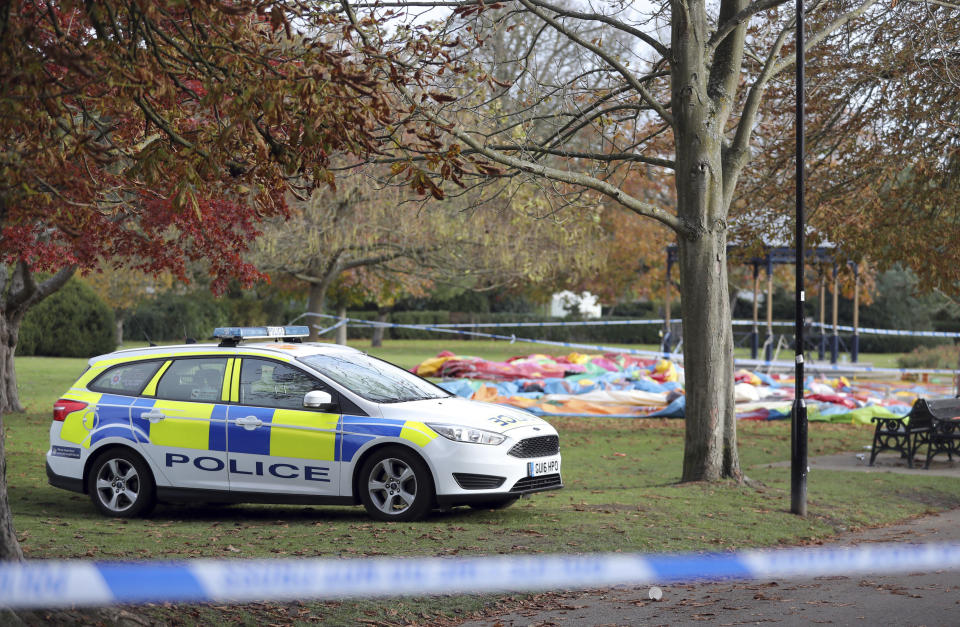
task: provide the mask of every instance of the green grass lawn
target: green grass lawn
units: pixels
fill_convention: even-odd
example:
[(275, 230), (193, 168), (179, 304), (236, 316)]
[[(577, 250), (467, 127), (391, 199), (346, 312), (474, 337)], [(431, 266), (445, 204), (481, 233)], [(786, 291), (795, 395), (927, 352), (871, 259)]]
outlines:
[[(162, 559), (204, 557), (356, 557), (376, 555), (433, 556), (568, 552), (726, 550), (747, 547), (816, 542), (842, 529), (879, 525), (960, 505), (960, 481), (920, 475), (867, 474), (823, 471), (809, 475), (808, 518), (789, 514), (789, 468), (769, 468), (768, 463), (790, 459), (788, 422), (740, 423), (740, 457), (746, 474), (758, 483), (751, 486), (732, 482), (680, 484), (683, 421), (551, 418), (561, 435), (565, 489), (529, 498), (502, 512), (461, 509), (435, 514), (419, 523), (378, 523), (366, 517), (361, 507), (227, 506), (159, 506), (150, 518), (126, 521), (102, 518), (86, 497), (48, 486), (43, 464), (53, 403), (85, 368), (85, 359), (19, 358), (17, 366), (25, 414), (6, 416), (9, 493), (17, 532), (28, 558)], [(447, 596), (385, 601), (247, 605), (227, 608), (171, 606), (152, 606), (143, 611), (164, 622), (271, 623), (296, 620), (343, 624), (374, 620), (399, 624), (465, 616), (487, 605), (504, 602), (502, 597)], [(498, 359), (524, 353), (525, 346), (481, 342), (392, 342), (373, 353), (408, 367), (444, 349)], [(815, 423), (810, 425), (810, 455), (860, 450), (872, 440), (870, 427)]]

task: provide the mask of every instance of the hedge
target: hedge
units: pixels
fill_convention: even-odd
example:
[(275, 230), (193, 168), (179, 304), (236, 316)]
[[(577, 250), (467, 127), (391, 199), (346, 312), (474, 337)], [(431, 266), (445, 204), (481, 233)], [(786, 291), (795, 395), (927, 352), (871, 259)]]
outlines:
[(59, 290), (30, 309), (21, 324), (16, 352), (17, 356), (37, 355), (67, 357), (90, 357), (115, 351), (115, 320), (113, 312), (97, 295), (92, 289), (77, 279), (72, 279)]
[[(508, 336), (564, 342), (599, 344), (659, 344), (662, 325), (653, 324), (649, 325), (610, 325), (566, 327), (509, 327), (495, 328), (485, 327), (464, 330)], [(509, 322), (571, 321), (571, 318), (546, 318), (539, 314), (501, 313), (469, 313), (442, 311), (404, 311), (391, 313), (386, 322), (409, 325), (467, 323), (472, 324), (490, 322), (500, 323)], [(384, 339), (470, 339), (477, 336), (392, 327), (386, 330)], [(373, 326), (350, 324), (347, 336), (354, 339), (368, 339), (372, 337)], [(357, 319), (372, 320), (376, 318), (376, 312), (349, 311), (348, 317)], [(636, 319), (632, 317), (605, 317), (608, 321)], [(326, 319), (320, 324), (327, 326), (334, 324), (334, 320)]]
[(125, 322), (125, 334), (127, 339), (135, 341), (182, 341), (187, 337), (202, 340), (210, 339), (215, 326), (247, 326), (282, 325), (297, 315), (294, 311), (302, 311), (302, 305), (274, 298), (259, 298), (256, 293), (247, 292), (231, 297), (215, 298), (208, 292), (199, 290), (185, 294), (162, 294), (151, 300), (143, 301)]
[[(644, 325), (611, 325), (572, 327), (515, 327), (464, 329), (471, 331), (524, 338), (588, 344), (641, 344), (656, 345), (661, 342), (662, 324)], [(570, 318), (553, 318), (531, 313), (470, 313), (439, 311), (405, 311), (391, 313), (386, 322), (411, 325), (456, 323), (570, 321)], [(907, 352), (919, 347), (950, 345), (953, 341), (931, 338), (881, 336), (860, 334), (860, 353), (892, 353)], [(471, 339), (477, 336), (389, 327), (384, 334), (384, 339)], [(347, 336), (354, 339), (371, 339), (373, 327), (351, 323)], [(808, 350), (816, 350), (819, 333), (818, 329), (807, 329), (805, 336)], [(746, 337), (750, 327), (734, 327), (735, 338), (738, 346), (748, 346)], [(374, 320), (377, 312), (364, 311), (349, 311), (348, 318)], [(649, 314), (645, 316), (607, 316), (602, 319), (608, 321), (639, 319), (651, 319), (657, 317)], [(851, 333), (841, 333), (841, 350), (847, 353)], [(774, 328), (778, 335), (785, 332), (792, 342), (792, 329), (778, 326)], [(765, 323), (760, 320), (761, 344), (765, 337)], [(330, 326), (336, 322), (332, 319), (323, 319), (320, 326)], [(675, 326), (680, 324), (680, 317), (675, 315)]]
[(166, 294), (142, 303), (125, 323), (125, 334), (127, 339), (135, 341), (183, 341), (187, 337), (199, 340), (210, 338), (214, 327), (234, 324), (221, 302), (196, 294), (177, 295)]

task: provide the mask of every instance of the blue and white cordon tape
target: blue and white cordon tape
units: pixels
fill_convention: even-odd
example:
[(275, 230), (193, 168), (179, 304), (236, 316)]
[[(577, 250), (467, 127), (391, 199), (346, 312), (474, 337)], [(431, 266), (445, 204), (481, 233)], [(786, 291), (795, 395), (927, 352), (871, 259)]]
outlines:
[[(343, 321), (371, 326), (408, 328), (422, 330), (496, 328), (529, 328), (640, 325), (666, 325), (666, 319), (595, 320), (514, 322), (446, 323), (405, 325), (344, 317)], [(839, 332), (852, 333), (856, 330), (860, 335), (877, 335), (909, 337), (960, 338), (960, 332), (945, 332), (861, 327), (856, 329), (851, 326), (839, 325), (835, 328)], [(306, 316), (339, 319), (336, 315), (307, 312), (295, 318), (294, 322)], [(834, 327), (829, 323), (812, 322), (807, 326), (832, 331)], [(795, 327), (795, 321), (773, 321), (770, 326), (785, 327)], [(731, 320), (732, 326), (754, 326), (753, 320)], [(762, 329), (767, 326), (765, 321), (758, 321), (755, 325)], [(672, 319), (673, 324), (681, 324), (681, 319)], [(337, 327), (330, 327), (320, 333), (327, 331)]]
[[(386, 328), (399, 328), (465, 335), (517, 342), (539, 344), (581, 350), (617, 353), (667, 359), (682, 363), (684, 359), (683, 353), (667, 353), (647, 350), (526, 338), (462, 330), (439, 326), (390, 323), (350, 318), (341, 318), (328, 314), (305, 313), (294, 320), (307, 316), (339, 319), (340, 323), (321, 331), (325, 332), (340, 326), (345, 322), (362, 325)], [(950, 369), (914, 368), (883, 368), (846, 363), (831, 364), (807, 362), (805, 368), (812, 372), (869, 373), (890, 374), (936, 374), (955, 375), (957, 371)], [(740, 367), (755, 367), (793, 369), (796, 363), (792, 361), (772, 361), (753, 359), (734, 359), (734, 365)], [(577, 323), (561, 323), (573, 325)]]
[[(349, 323), (374, 327), (389, 328), (399, 328), (462, 335), (468, 335), (485, 338), (505, 340), (511, 343), (520, 342), (556, 346), (568, 348), (606, 352), (614, 352), (635, 355), (670, 358), (681, 362), (684, 356), (680, 353), (674, 353), (666, 354), (661, 351), (654, 351), (605, 346), (525, 338), (520, 337), (461, 330), (428, 325), (412, 325), (382, 322), (350, 318), (342, 318)], [(313, 316), (339, 319), (339, 317), (327, 314), (304, 313), (295, 320), (305, 316)]]
[(44, 608), (161, 602), (190, 603), (200, 602), (239, 603), (243, 602), (407, 596), (596, 588), (620, 585), (658, 585), (703, 580), (804, 578), (872, 573), (883, 575), (923, 571), (960, 570), (960, 544), (871, 544), (853, 547), (762, 550), (708, 554), (617, 554), (425, 558), (234, 560), (207, 560), (129, 563), (117, 562), (55, 561), (3, 562), (0, 566), (0, 608)]

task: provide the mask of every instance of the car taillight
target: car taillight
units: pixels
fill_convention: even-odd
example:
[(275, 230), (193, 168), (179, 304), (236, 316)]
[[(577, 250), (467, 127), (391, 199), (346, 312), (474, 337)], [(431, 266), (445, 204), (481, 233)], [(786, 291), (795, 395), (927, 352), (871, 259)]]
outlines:
[(53, 409), (53, 421), (63, 421), (69, 414), (87, 407), (88, 403), (62, 398), (55, 402)]

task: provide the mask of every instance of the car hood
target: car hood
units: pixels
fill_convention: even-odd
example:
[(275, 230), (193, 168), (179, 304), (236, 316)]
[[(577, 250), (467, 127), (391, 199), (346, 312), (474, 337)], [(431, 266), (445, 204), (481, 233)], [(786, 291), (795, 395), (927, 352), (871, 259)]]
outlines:
[(555, 430), (549, 423), (526, 411), (502, 405), (454, 397), (434, 399), (379, 405), (383, 417), (464, 426), (483, 429), (499, 433), (505, 433), (514, 429), (526, 427), (537, 427), (546, 434), (556, 434)]

